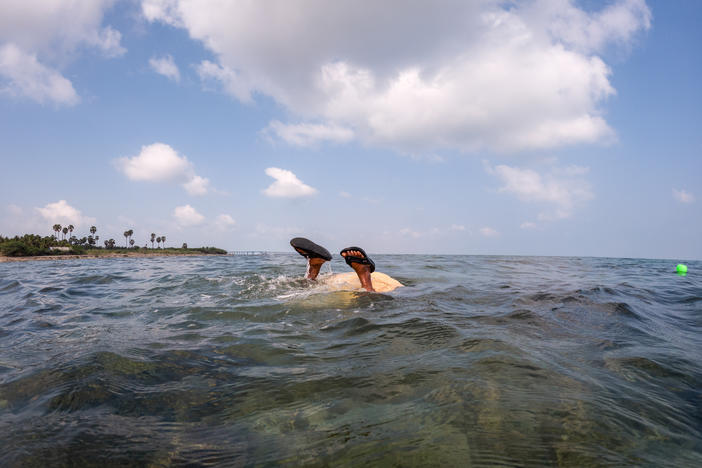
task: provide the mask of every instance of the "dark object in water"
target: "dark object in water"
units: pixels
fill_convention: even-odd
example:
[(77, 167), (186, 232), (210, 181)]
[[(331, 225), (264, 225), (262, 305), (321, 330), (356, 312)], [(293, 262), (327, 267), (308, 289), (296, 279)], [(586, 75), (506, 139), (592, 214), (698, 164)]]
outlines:
[(329, 251), (323, 247), (305, 238), (298, 237), (292, 239), (290, 242), (291, 246), (301, 255), (306, 258), (321, 258), (327, 261), (331, 260), (332, 257)]

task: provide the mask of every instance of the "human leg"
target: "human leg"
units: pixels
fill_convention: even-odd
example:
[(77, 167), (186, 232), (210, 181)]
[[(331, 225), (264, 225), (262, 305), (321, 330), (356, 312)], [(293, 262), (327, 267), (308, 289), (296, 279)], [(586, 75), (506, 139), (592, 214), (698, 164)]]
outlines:
[(375, 265), (361, 248), (357, 247), (349, 247), (341, 251), (340, 255), (345, 258), (347, 264), (352, 267), (357, 274), (363, 288), (371, 292), (375, 291), (372, 284), (371, 274), (375, 269)]
[(308, 263), (306, 278), (313, 280), (317, 278), (322, 265), (327, 261), (331, 259), (331, 254), (323, 247), (304, 238), (295, 238), (290, 241), (291, 246), (301, 255), (307, 259)]

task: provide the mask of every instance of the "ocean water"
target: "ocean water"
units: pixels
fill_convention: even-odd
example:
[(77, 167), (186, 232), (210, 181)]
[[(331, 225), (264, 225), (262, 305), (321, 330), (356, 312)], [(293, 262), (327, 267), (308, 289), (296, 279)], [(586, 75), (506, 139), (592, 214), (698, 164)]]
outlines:
[[(304, 279), (304, 259), (292, 253), (242, 256), (45, 261), (0, 263), (0, 466), (403, 466), (702, 466), (702, 262), (688, 262), (689, 276), (674, 275), (675, 261), (626, 259), (539, 257), (374, 255), (378, 268), (407, 286), (387, 294), (327, 290)], [(322, 271), (346, 272), (349, 268), (338, 258)]]

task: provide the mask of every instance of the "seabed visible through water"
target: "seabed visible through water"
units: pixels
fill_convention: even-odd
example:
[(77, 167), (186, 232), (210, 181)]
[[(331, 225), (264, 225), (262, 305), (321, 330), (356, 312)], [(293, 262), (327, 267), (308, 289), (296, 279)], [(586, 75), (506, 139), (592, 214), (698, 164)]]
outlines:
[[(328, 290), (303, 279), (304, 261), (293, 253), (247, 256), (73, 260), (0, 264), (0, 466), (236, 466), (249, 465), (328, 466), (702, 466), (702, 287), (700, 262), (687, 262), (690, 272), (685, 278), (675, 274), (675, 263), (662, 260), (544, 257), (374, 255), (378, 268), (407, 286), (387, 294)], [(339, 258), (331, 266), (336, 273), (349, 270)]]

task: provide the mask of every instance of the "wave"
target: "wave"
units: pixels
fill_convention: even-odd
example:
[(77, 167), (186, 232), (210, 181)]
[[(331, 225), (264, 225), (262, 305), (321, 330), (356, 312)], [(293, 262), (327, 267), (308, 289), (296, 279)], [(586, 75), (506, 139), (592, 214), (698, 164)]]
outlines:
[[(249, 257), (159, 259), (77, 262), (34, 262), (0, 267), (0, 440), (0, 466), (40, 465), (51, 459), (57, 465), (103, 464), (108, 465), (353, 465), (592, 466), (605, 465), (694, 466), (702, 464), (702, 413), (699, 406), (702, 371), (696, 352), (702, 348), (701, 282), (697, 276), (677, 277), (663, 261), (543, 257), (373, 256), (380, 269), (407, 285), (389, 294), (331, 290), (322, 283), (302, 279), (302, 261), (296, 254)], [(338, 258), (332, 268), (346, 268)], [(702, 266), (690, 262), (691, 272)]]

